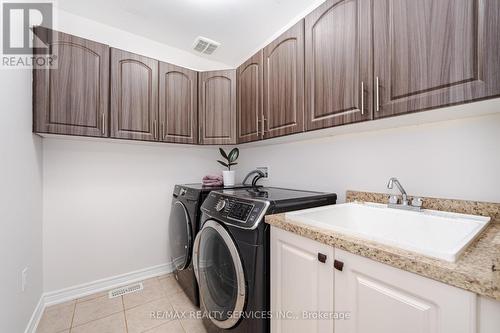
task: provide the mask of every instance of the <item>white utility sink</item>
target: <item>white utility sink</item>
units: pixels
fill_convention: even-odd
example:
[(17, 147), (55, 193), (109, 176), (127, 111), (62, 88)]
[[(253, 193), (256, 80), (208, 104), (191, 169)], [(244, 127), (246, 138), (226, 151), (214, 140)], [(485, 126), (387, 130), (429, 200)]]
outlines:
[(322, 207), (286, 213), (287, 217), (302, 223), (369, 240), (451, 262), (455, 262), (459, 256), (490, 221), (489, 217), (461, 214), (430, 210), (412, 211), (390, 208), (382, 204), (353, 202), (349, 203)]

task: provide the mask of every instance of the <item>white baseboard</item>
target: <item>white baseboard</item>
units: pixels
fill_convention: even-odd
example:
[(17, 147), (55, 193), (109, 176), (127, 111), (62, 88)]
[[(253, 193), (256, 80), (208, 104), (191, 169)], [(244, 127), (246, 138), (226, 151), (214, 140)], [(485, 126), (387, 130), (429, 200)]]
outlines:
[(172, 263), (167, 263), (123, 274), (86, 283), (55, 291), (49, 292), (44, 294), (44, 302), (45, 306), (49, 306), (61, 303), (79, 298), (103, 291), (115, 288), (149, 278), (173, 272)]
[(28, 324), (26, 328), (25, 333), (35, 333), (38, 326), (38, 324), (41, 318), (45, 308), (44, 299), (44, 295), (42, 294), (32, 315)]
[(153, 277), (173, 272), (173, 263), (167, 263), (123, 274), (94, 281), (50, 292), (45, 293), (42, 295), (36, 308), (24, 333), (35, 333), (44, 309), (49, 306), (62, 303), (103, 291), (116, 288), (122, 286), (147, 279)]

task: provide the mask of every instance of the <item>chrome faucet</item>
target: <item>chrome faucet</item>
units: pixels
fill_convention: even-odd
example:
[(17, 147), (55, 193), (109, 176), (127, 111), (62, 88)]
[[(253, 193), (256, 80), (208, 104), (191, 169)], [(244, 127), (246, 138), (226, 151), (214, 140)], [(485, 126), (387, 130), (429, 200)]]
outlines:
[(401, 184), (397, 178), (393, 177), (389, 180), (387, 187), (389, 189), (393, 189), (393, 185), (395, 184), (398, 188), (402, 195), (402, 200), (401, 204), (404, 205), (408, 205), (407, 193), (406, 192)]
[(418, 197), (414, 197), (411, 201), (411, 204), (409, 204), (408, 196), (405, 190), (397, 178), (391, 177), (387, 185), (387, 189), (393, 189), (394, 183), (401, 193), (402, 198), (399, 204), (399, 198), (393, 194), (389, 198), (388, 207), (391, 208), (403, 209), (420, 211), (422, 206), (422, 198)]

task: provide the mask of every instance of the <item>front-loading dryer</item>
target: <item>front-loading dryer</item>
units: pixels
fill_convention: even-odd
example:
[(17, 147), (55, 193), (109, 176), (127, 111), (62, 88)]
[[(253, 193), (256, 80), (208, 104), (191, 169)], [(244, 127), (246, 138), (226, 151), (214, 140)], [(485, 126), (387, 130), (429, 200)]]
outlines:
[[(170, 259), (173, 266), (173, 275), (184, 292), (195, 306), (199, 306), (199, 296), (198, 285), (194, 274), (192, 262), (192, 253), (194, 241), (200, 226), (200, 207), (209, 193), (215, 190), (229, 189), (221, 186), (216, 187), (199, 184), (186, 184), (182, 185), (175, 185), (173, 193), (171, 208), (168, 226), (168, 240)], [(236, 185), (228, 188), (235, 189), (249, 187), (242, 185)]]

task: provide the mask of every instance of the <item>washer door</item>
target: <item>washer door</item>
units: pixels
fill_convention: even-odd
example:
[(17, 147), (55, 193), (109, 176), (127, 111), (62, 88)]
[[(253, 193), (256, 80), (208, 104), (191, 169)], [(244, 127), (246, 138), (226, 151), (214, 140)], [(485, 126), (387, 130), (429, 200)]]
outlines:
[(171, 256), (175, 269), (179, 270), (183, 270), (187, 268), (191, 260), (191, 256), (193, 245), (192, 226), (188, 212), (184, 204), (179, 201), (175, 201), (172, 206), (169, 221), (169, 230), (170, 250)]
[(195, 241), (193, 257), (193, 261), (195, 272), (199, 286), (200, 293), (204, 308), (208, 313), (212, 322), (217, 326), (224, 329), (230, 328), (236, 325), (239, 320), (239, 314), (244, 308), (246, 298), (245, 277), (241, 260), (236, 245), (229, 234), (224, 227), (214, 220), (209, 220), (204, 223), (202, 230), (198, 234)]

